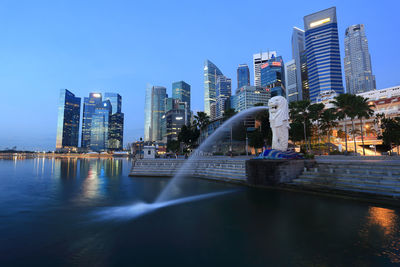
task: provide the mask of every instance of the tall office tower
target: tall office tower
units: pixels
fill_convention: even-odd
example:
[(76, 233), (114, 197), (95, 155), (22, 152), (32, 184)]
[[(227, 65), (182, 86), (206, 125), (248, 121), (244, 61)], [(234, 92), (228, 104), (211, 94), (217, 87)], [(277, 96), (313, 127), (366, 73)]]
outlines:
[(218, 76), (216, 84), (216, 99), (215, 114), (215, 118), (221, 118), (227, 108), (229, 103), (229, 99), (231, 95), (231, 91), (232, 83), (231, 79), (224, 76)]
[(368, 47), (368, 42), (365, 33), (364, 24), (351, 25), (346, 29), (344, 42), (345, 46), (345, 52), (344, 65), (346, 84), (346, 89), (348, 93), (355, 94), (364, 92), (376, 89), (375, 77), (372, 73), (371, 60)]
[(61, 89), (59, 102), (58, 113), (57, 135), (56, 140), (56, 150), (64, 150), (76, 149), (78, 147), (79, 133), (80, 111), (81, 98), (77, 97), (67, 89)]
[[(161, 86), (152, 86), (150, 90), (150, 101), (146, 100), (145, 115), (145, 137), (146, 139), (146, 127), (149, 131), (148, 134), (149, 134), (148, 138), (144, 141), (162, 141), (162, 117), (165, 112), (165, 100), (167, 96), (166, 92), (166, 88)], [(148, 127), (147, 124), (147, 113), (150, 117)], [(145, 97), (147, 98), (147, 92)], [(148, 106), (148, 102), (150, 102)]]
[(261, 78), (261, 86), (265, 88), (271, 92), (271, 97), (278, 96), (282, 96), (286, 97), (285, 80), (285, 70), (283, 60), (281, 56), (273, 57), (266, 62), (266, 63), (261, 66), (261, 72), (260, 70)]
[(152, 96), (153, 86), (149, 84), (146, 85), (145, 101), (145, 105), (144, 116), (145, 114), (144, 123), (144, 141), (151, 141), (152, 135), (151, 123), (152, 111)]
[[(289, 102), (294, 102), (299, 101), (299, 93), (297, 79), (297, 71), (296, 64), (294, 59), (292, 59), (292, 60), (286, 63), (285, 66), (285, 84), (286, 92), (287, 96), (286, 97)], [(299, 85), (300, 89), (301, 89), (301, 84)]]
[(305, 100), (309, 100), (310, 98), (309, 92), (308, 77), (307, 60), (306, 55), (306, 51), (303, 51), (300, 56), (300, 66), (302, 89), (302, 99)]
[(185, 118), (186, 114), (185, 110), (183, 109), (172, 109), (165, 113), (163, 120), (165, 121), (165, 129), (163, 129), (164, 134), (163, 137), (164, 141), (168, 142), (172, 140), (177, 140), (178, 136), (179, 133), (183, 125), (187, 124), (187, 122)]
[(184, 102), (187, 103), (187, 107), (190, 112), (191, 104), (190, 106), (191, 98), (191, 86), (185, 82), (184, 81), (180, 81), (178, 82), (174, 82), (172, 85), (172, 98), (177, 99), (179, 99), (180, 102)]
[(262, 52), (255, 54), (253, 54), (253, 58), (254, 78), (254, 85), (257, 86), (261, 86), (261, 65), (265, 64), (267, 61), (273, 57), (276, 57), (276, 51), (270, 51), (268, 52)]
[[(295, 62), (296, 74), (295, 73), (296, 82), (295, 80), (296, 85), (296, 89), (292, 88), (291, 92), (288, 92), (291, 97), (288, 98), (288, 101), (298, 101), (303, 100), (303, 96), (302, 91), (303, 93), (301, 74), (301, 55), (304, 51), (305, 49), (304, 45), (305, 41), (305, 36), (304, 31), (294, 26), (291, 40), (292, 46), (292, 58)], [(293, 91), (296, 90), (297, 94)]]
[(105, 100), (109, 100), (111, 104), (112, 111), (111, 112), (109, 126), (108, 149), (113, 150), (123, 150), (123, 140), (124, 118), (124, 113), (122, 113), (122, 97), (118, 93), (114, 93), (106, 92), (104, 96)]
[(247, 64), (240, 64), (237, 69), (237, 88), (241, 88), (241, 87), (246, 85), (250, 85), (250, 75), (249, 68)]
[(328, 99), (333, 97), (337, 94), (344, 93), (342, 78), (338, 31), (337, 26), (336, 7), (332, 7), (309, 15), (304, 17), (305, 39), (305, 46), (307, 61), (309, 90), (311, 102), (321, 101), (321, 99)]
[(122, 150), (123, 148), (123, 140), (124, 120), (124, 113), (118, 112), (113, 114), (110, 117), (109, 128), (108, 145), (108, 149), (113, 150)]
[(266, 106), (268, 105), (268, 102), (271, 96), (269, 91), (262, 87), (254, 86), (244, 86), (242, 87), (237, 89), (235, 94), (234, 99), (232, 102), (232, 108), (233, 108), (238, 112), (242, 111), (249, 108), (253, 107), (257, 104), (261, 103)]
[(90, 149), (97, 152), (104, 151), (108, 150), (109, 146), (108, 144), (109, 136), (109, 130), (110, 118), (112, 110), (112, 106), (110, 100), (105, 100), (99, 106), (95, 108), (95, 111), (92, 117), (91, 135), (90, 140)]
[(104, 96), (104, 100), (110, 100), (110, 101), (112, 108), (112, 114), (119, 113), (121, 113), (122, 103), (122, 98), (118, 93), (114, 93), (106, 92)]
[(95, 111), (96, 107), (98, 107), (102, 102), (102, 95), (99, 93), (90, 93), (89, 96), (84, 98), (83, 109), (82, 129), (81, 140), (81, 147), (87, 149), (88, 149), (90, 145), (90, 141), (92, 122), (92, 117)]
[(204, 111), (207, 115), (211, 116), (211, 104), (216, 102), (216, 93), (215, 89), (217, 77), (218, 76), (223, 74), (215, 64), (208, 60), (206, 60), (204, 66)]

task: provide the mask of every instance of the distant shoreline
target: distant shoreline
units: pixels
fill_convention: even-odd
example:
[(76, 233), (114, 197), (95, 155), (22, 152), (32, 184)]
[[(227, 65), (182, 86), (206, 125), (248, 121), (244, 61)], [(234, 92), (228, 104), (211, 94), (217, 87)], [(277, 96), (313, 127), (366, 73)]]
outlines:
[(16, 159), (37, 158), (127, 158), (131, 156), (128, 154), (96, 154), (74, 153), (68, 153), (64, 154), (52, 153), (0, 153), (0, 159)]

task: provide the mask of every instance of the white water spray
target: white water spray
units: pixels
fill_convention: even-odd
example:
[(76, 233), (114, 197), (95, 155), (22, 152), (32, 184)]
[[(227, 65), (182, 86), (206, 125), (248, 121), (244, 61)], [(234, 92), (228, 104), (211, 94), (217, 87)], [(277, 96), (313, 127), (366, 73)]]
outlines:
[(225, 122), (211, 135), (207, 138), (185, 162), (178, 171), (172, 179), (167, 185), (156, 199), (155, 203), (158, 203), (170, 200), (173, 196), (175, 192), (179, 192), (180, 187), (180, 183), (183, 179), (182, 178), (193, 173), (193, 164), (198, 158), (202, 157), (200, 154), (210, 149), (226, 132), (231, 131), (231, 127), (238, 121), (240, 121), (244, 119), (248, 116), (252, 115), (260, 111), (268, 109), (264, 106), (258, 106), (243, 111), (237, 114)]
[(120, 207), (108, 208), (102, 211), (96, 213), (97, 217), (102, 220), (125, 220), (134, 219), (150, 213), (154, 211), (165, 207), (170, 206), (176, 205), (188, 202), (196, 201), (231, 193), (239, 191), (237, 190), (229, 190), (227, 191), (217, 192), (197, 195), (193, 196), (185, 197), (167, 201), (161, 202), (150, 203), (140, 202), (131, 205)]

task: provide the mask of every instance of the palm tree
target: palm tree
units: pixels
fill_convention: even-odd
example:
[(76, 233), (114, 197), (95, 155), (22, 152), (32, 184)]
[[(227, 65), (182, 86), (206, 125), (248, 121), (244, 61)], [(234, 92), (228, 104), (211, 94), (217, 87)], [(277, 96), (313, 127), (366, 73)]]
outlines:
[(307, 141), (307, 128), (308, 128), (310, 124), (310, 120), (308, 108), (310, 105), (310, 101), (308, 100), (301, 100), (303, 101), (292, 102), (289, 104), (290, 112), (290, 117), (293, 123), (297, 122), (303, 124), (303, 128), (304, 140), (306, 144), (308, 152), (310, 148)]
[(324, 110), (321, 114), (320, 121), (321, 125), (321, 129), (322, 131), (327, 133), (328, 144), (329, 142), (330, 144), (330, 139), (332, 128), (337, 127), (338, 123), (336, 120), (337, 119), (337, 115), (335, 109), (333, 108), (332, 108)]
[[(354, 108), (354, 104), (356, 101), (356, 96), (351, 94), (340, 94), (333, 99), (335, 100), (330, 102), (336, 107), (337, 111), (337, 116), (339, 120), (343, 120), (343, 122), (346, 118), (346, 117), (350, 118), (352, 122), (353, 134), (355, 153), (357, 153), (356, 143), (354, 131), (354, 119), (356, 115)], [(345, 129), (345, 135), (346, 153), (348, 152), (347, 139), (347, 125), (348, 124), (344, 123)]]
[(368, 99), (365, 98), (361, 96), (356, 96), (355, 107), (357, 117), (360, 119), (360, 126), (362, 143), (363, 151), (363, 155), (365, 156), (364, 140), (363, 133), (363, 120), (361, 119), (365, 118), (367, 119), (369, 118), (374, 114), (374, 110), (370, 109), (375, 105), (369, 104)]
[(201, 130), (205, 128), (210, 122), (209, 119), (210, 119), (208, 115), (204, 112), (199, 111), (198, 113), (197, 111), (197, 115), (194, 116), (195, 120), (194, 124)]

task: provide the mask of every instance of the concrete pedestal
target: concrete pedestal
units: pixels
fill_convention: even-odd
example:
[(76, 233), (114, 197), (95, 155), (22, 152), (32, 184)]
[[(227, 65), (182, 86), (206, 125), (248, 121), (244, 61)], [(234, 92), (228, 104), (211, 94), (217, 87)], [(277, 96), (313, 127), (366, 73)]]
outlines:
[(289, 160), (285, 159), (269, 160), (257, 159), (254, 159), (246, 161), (246, 165), (247, 181), (250, 185), (262, 185), (271, 186), (278, 185), (284, 183), (289, 183), (293, 180), (297, 178), (303, 171), (305, 166), (308, 168), (314, 164), (314, 161), (299, 159), (293, 159)]

